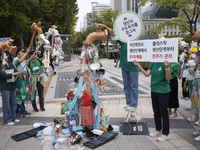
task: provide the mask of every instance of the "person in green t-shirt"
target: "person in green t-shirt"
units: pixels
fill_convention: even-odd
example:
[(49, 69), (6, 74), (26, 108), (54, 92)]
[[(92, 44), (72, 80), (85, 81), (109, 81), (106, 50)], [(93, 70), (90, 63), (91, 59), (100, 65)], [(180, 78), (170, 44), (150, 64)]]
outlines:
[[(178, 62), (174, 62), (169, 64), (173, 65), (172, 66), (174, 72), (171, 76), (170, 82), (170, 86), (171, 90), (169, 96), (169, 105), (168, 105), (170, 118), (177, 117), (177, 110), (179, 106), (178, 91), (178, 80), (177, 82), (179, 71), (180, 63)], [(172, 114), (172, 108), (174, 108), (174, 112)]]
[[(165, 142), (164, 141), (169, 139), (169, 135), (168, 137), (169, 131), (169, 120), (168, 109), (169, 93), (171, 90), (169, 85), (169, 81), (171, 78), (171, 73), (173, 73), (173, 70), (171, 64), (167, 61), (165, 59), (165, 63), (161, 62), (152, 62), (151, 65), (147, 71), (144, 70), (136, 60), (132, 62), (134, 63), (134, 65), (138, 66), (141, 71), (144, 75), (148, 77), (150, 74), (151, 76), (151, 94), (152, 104), (154, 115), (154, 119), (156, 127), (156, 131), (153, 132), (149, 134), (149, 136), (154, 137), (159, 136), (157, 140), (161, 142)], [(161, 135), (161, 131), (162, 129), (162, 133)], [(163, 127), (162, 125), (163, 123)]]
[[(42, 67), (44, 64), (42, 63), (42, 59), (37, 59), (37, 54), (36, 52), (30, 61), (27, 65), (29, 67), (31, 74), (33, 77), (33, 81), (35, 88), (36, 90), (37, 88), (39, 98), (39, 102), (40, 108), (42, 111), (45, 111), (44, 104), (44, 99), (43, 95), (44, 87), (44, 79), (42, 75), (43, 74)], [(36, 96), (32, 103), (33, 109), (37, 112), (39, 111), (37, 107), (36, 100)], [(32, 50), (31, 51), (29, 54), (31, 56), (36, 51)]]
[(31, 115), (31, 113), (26, 110), (24, 103), (25, 101), (29, 100), (30, 92), (29, 94), (28, 87), (28, 71), (27, 67), (23, 67), (27, 65), (26, 64), (25, 60), (27, 56), (31, 49), (29, 47), (26, 52), (25, 49), (22, 47), (18, 47), (17, 51), (16, 52), (16, 57), (14, 58), (12, 63), (19, 72), (22, 72), (21, 76), (16, 80), (16, 87), (17, 85), (16, 93), (17, 107), (16, 112), (16, 116), (23, 117), (26, 115)]
[[(126, 98), (126, 106), (124, 106), (124, 109), (128, 111), (132, 110), (136, 110), (138, 105), (138, 84), (139, 70), (138, 66), (134, 65), (132, 62), (128, 62), (127, 59), (127, 43), (122, 42), (118, 40), (116, 41), (121, 45), (120, 54), (120, 62), (119, 67), (122, 68), (122, 74), (124, 87), (124, 91)], [(113, 36), (115, 36), (115, 34), (113, 30), (105, 25), (101, 24), (98, 24), (98, 25), (100, 28), (103, 27), (107, 29), (109, 33)]]

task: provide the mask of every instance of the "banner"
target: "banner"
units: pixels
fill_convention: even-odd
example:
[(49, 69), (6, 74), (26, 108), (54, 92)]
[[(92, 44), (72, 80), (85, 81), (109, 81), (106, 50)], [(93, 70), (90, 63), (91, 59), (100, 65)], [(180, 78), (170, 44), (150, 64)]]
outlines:
[(113, 40), (119, 40), (125, 43), (129, 42), (127, 41), (132, 41), (137, 40), (140, 36), (142, 32), (142, 30), (143, 24), (142, 26), (142, 21), (139, 15), (133, 12), (129, 11), (128, 12), (124, 12), (118, 15), (116, 19), (115, 20), (113, 27), (113, 29), (115, 34), (115, 38), (114, 36)]
[(10, 42), (8, 41), (12, 38), (10, 37), (6, 37), (4, 38), (0, 38), (0, 44), (4, 42)]
[(164, 60), (166, 60), (170, 62), (178, 62), (178, 38), (170, 38), (168, 39), (159, 39), (149, 40), (133, 41), (129, 41), (127, 45), (127, 59), (129, 62), (135, 60), (136, 60), (139, 62), (164, 62)]

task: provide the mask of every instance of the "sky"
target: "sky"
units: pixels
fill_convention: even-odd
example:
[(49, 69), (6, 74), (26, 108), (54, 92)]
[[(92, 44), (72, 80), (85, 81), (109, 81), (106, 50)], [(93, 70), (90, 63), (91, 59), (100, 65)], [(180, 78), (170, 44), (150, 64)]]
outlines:
[(79, 10), (78, 15), (79, 19), (78, 17), (78, 21), (75, 29), (76, 31), (80, 31), (80, 25), (82, 28), (83, 24), (83, 17), (87, 14), (85, 13), (90, 13), (91, 11), (91, 2), (98, 2), (100, 4), (110, 4), (110, 0), (77, 0)]

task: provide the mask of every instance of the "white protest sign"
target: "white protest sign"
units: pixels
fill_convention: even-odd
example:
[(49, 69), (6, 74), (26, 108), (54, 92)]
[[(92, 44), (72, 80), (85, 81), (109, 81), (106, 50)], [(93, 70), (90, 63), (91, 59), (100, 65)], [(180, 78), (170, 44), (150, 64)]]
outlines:
[(178, 38), (171, 38), (167, 39), (163, 39), (151, 40), (151, 51), (150, 49), (151, 53), (149, 54), (151, 54), (150, 58), (151, 62), (164, 62), (164, 60), (166, 60), (170, 62), (178, 62)]
[(119, 14), (115, 20), (113, 27), (115, 35), (116, 36), (112, 39), (115, 40), (119, 40), (125, 43), (129, 42), (127, 41), (132, 41), (137, 40), (140, 36), (142, 32), (142, 30), (143, 24), (142, 26), (142, 21), (139, 15), (133, 12), (129, 11), (125, 12), (124, 12), (120, 14)]
[[(129, 41), (127, 45), (127, 60), (130, 61), (136, 60), (139, 62), (143, 61), (154, 62), (164, 62), (164, 60), (166, 60), (170, 62), (178, 62), (178, 38), (171, 38), (167, 39), (163, 39), (149, 40), (142, 41), (144, 40), (138, 41)], [(142, 46), (141, 44), (142, 42)]]
[(4, 38), (0, 38), (0, 44), (4, 42), (10, 42), (8, 41), (12, 38), (10, 37), (6, 37)]
[(150, 54), (148, 47), (149, 49), (149, 43), (150, 45), (149, 41), (145, 40), (141, 40), (143, 41), (129, 41), (127, 45), (127, 50), (128, 48), (127, 54), (128, 58), (126, 59), (129, 61), (137, 60), (138, 62), (143, 61), (149, 61), (149, 52)]

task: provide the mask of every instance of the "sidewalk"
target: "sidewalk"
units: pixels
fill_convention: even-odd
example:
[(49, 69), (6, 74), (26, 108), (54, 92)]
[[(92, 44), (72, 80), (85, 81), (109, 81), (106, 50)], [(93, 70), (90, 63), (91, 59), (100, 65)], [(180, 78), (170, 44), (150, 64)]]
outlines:
[[(3, 124), (2, 114), (1, 109), (2, 105), (2, 101), (0, 99), (0, 149), (11, 150), (40, 150), (49, 150), (54, 149), (48, 145), (51, 140), (46, 137), (44, 144), (40, 145), (42, 139), (38, 139), (33, 137), (23, 140), (19, 142), (14, 141), (10, 136), (32, 129), (32, 125), (36, 122), (52, 122), (54, 117), (56, 116), (62, 119), (65, 116), (60, 114), (60, 101), (65, 101), (67, 98), (55, 98), (55, 95), (57, 87), (59, 74), (64, 72), (67, 73), (72, 72), (76, 69), (77, 65), (77, 55), (72, 55), (72, 61), (61, 64), (59, 72), (53, 76), (46, 95), (45, 100), (45, 107), (46, 111), (42, 112), (43, 111), (35, 112), (33, 111), (32, 106), (29, 105), (27, 109), (32, 115), (20, 119), (20, 122), (13, 126), (8, 126)], [(194, 140), (195, 136), (192, 135), (193, 131), (200, 128), (189, 123), (186, 119), (190, 114), (190, 101), (179, 99), (180, 108), (178, 110), (178, 117), (170, 119), (170, 135), (169, 133), (170, 140), (165, 142), (157, 142), (155, 138), (150, 137), (147, 135), (122, 135), (118, 136), (113, 140), (95, 150), (130, 150), (134, 149), (143, 150), (155, 150), (159, 149), (174, 150), (196, 150), (200, 149), (200, 142), (195, 142)], [(150, 132), (155, 130), (154, 127), (153, 113), (151, 104), (150, 91), (150, 77), (144, 77), (140, 72), (139, 79), (139, 91), (140, 89), (139, 100), (138, 113), (141, 117), (143, 121), (148, 123)], [(125, 122), (127, 113), (122, 109), (125, 104), (125, 98), (124, 94), (120, 94), (110, 95), (106, 95), (99, 96), (103, 98), (102, 104), (105, 112), (105, 114), (109, 114), (110, 120), (111, 125), (118, 125), (122, 122)], [(120, 68), (115, 68), (113, 61), (114, 60), (104, 59), (102, 60), (103, 68), (107, 71), (103, 78), (113, 83), (113, 86), (118, 86), (119, 88), (123, 88)], [(72, 149), (78, 149), (84, 146), (78, 145), (72, 147)], [(179, 79), (179, 97), (181, 97), (180, 88), (181, 83)], [(90, 149), (85, 147), (84, 147), (86, 149)]]

